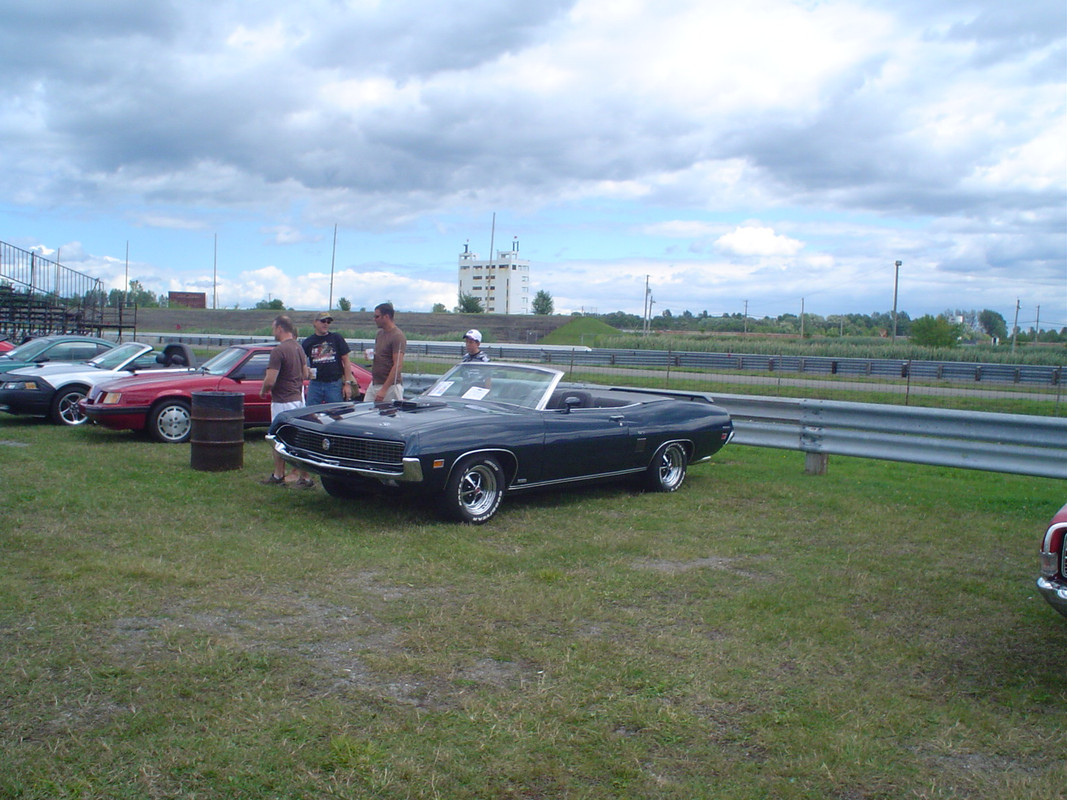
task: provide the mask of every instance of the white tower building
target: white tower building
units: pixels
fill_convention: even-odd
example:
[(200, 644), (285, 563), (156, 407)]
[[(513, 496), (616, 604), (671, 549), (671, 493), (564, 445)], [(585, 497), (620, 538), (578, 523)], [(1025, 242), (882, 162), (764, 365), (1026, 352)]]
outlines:
[(513, 314), (530, 314), (530, 262), (519, 257), (519, 245), (517, 237), (513, 241), (511, 251), (497, 250), (495, 259), (483, 260), (469, 250), (469, 244), (464, 245), (464, 251), (459, 254), (459, 292), (477, 297), (486, 313)]

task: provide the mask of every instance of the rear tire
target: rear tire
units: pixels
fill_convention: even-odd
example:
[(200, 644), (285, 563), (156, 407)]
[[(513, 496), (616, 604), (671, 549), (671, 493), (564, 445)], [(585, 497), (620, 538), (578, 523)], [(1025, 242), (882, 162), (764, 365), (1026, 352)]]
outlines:
[(83, 415), (78, 406), (79, 401), (85, 398), (87, 394), (87, 389), (77, 386), (64, 388), (59, 390), (53, 400), (50, 413), (50, 419), (57, 424), (69, 426), (75, 426), (83, 424), (87, 421), (87, 417)]
[(182, 399), (172, 399), (159, 402), (149, 412), (147, 423), (147, 430), (152, 439), (161, 443), (183, 443), (189, 440), (191, 432), (191, 413), (189, 401)]
[(685, 448), (679, 443), (675, 442), (667, 445), (659, 451), (647, 469), (645, 476), (645, 486), (649, 491), (664, 492), (674, 492), (681, 486), (686, 478), (688, 458)]
[(470, 456), (457, 464), (450, 475), (441, 499), (442, 510), (450, 518), (469, 524), (483, 524), (495, 515), (503, 498), (505, 487), (504, 473), (498, 461), (493, 456)]

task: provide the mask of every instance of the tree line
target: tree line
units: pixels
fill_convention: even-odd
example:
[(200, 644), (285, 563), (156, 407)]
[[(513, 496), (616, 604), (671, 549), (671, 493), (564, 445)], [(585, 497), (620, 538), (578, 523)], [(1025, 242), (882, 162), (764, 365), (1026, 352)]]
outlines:
[[(714, 316), (705, 311), (695, 314), (688, 310), (676, 315), (668, 309), (651, 319), (648, 325), (652, 330), (717, 334), (753, 334), (816, 337), (869, 337), (884, 338), (903, 337), (920, 346), (951, 347), (963, 342), (1005, 341), (1011, 336), (1005, 318), (996, 311), (951, 309), (935, 316), (928, 314), (913, 320), (907, 312), (899, 311), (895, 319), (891, 312), (854, 313), (825, 316), (808, 313), (801, 315), (788, 313), (773, 317), (767, 316), (760, 318), (737, 313)], [(1015, 331), (1017, 342), (1067, 343), (1067, 329), (1039, 331), (1031, 329)], [(644, 330), (645, 322), (639, 315), (619, 311), (596, 316), (605, 323), (621, 330)]]

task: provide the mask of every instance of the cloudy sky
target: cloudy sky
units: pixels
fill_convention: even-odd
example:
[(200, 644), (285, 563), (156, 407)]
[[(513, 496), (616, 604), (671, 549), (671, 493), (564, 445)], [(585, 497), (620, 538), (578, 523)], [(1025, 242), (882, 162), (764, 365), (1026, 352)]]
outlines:
[(271, 297), (299, 310), (325, 307), (331, 290), (361, 308), (389, 298), (403, 311), (456, 305), (458, 252), (511, 248), (514, 237), (532, 265), (533, 288), (550, 292), (557, 311), (642, 312), (647, 279), (657, 310), (764, 315), (887, 311), (892, 307), (894, 262), (900, 259), (899, 308), (914, 316), (951, 309), (991, 308), (1024, 326), (1067, 327), (1067, 8), (1062, 0), (752, 0), (742, 3), (713, 0), (172, 0), (4, 0), (0, 16), (0, 241), (41, 252), (120, 288), (127, 270), (149, 290), (218, 291), (219, 306), (247, 306)]

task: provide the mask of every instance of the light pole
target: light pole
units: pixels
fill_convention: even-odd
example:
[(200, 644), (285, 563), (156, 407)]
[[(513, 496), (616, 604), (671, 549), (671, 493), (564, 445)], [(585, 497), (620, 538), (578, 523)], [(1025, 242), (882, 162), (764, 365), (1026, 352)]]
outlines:
[(902, 263), (899, 259), (895, 263), (894, 287), (892, 321), (892, 341), (895, 342), (897, 331), (897, 311), (898, 291), (899, 269)]

